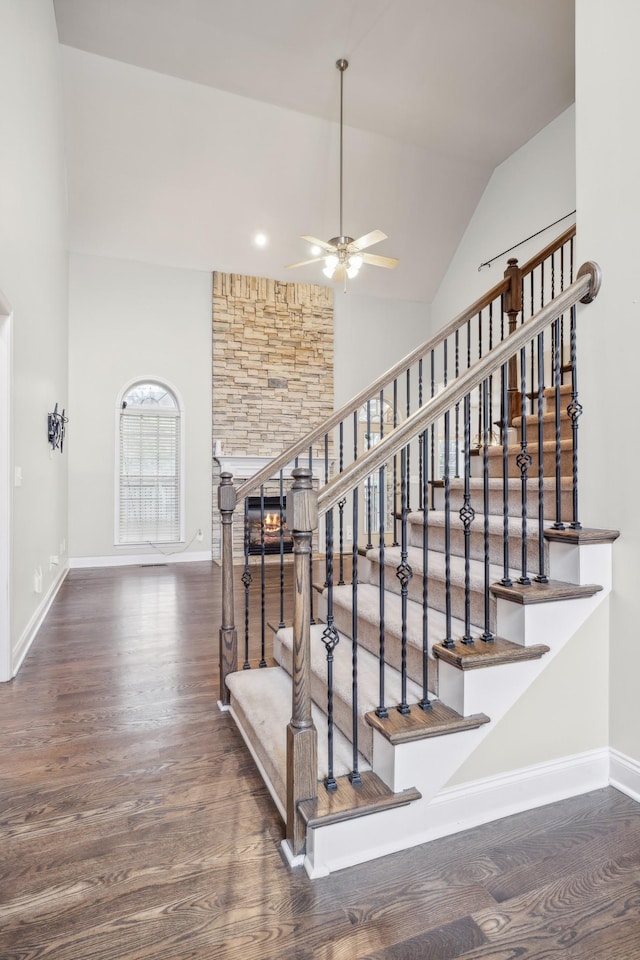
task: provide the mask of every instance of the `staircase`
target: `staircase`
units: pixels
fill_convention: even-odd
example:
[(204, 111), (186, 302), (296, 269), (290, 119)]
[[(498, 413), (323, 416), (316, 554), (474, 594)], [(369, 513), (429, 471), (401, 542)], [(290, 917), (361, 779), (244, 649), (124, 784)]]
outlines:
[[(597, 269), (584, 269), (539, 311), (525, 318), (523, 291), (529, 281), (536, 300), (544, 294), (535, 268), (555, 263), (573, 239), (565, 235), (534, 262), (505, 276), (506, 285), (456, 319), (442, 334), (399, 365), (405, 389), (400, 401), (396, 367), (311, 436), (237, 491), (226, 474), (218, 496), (223, 521), (224, 621), (221, 631), (221, 699), (232, 714), (286, 823), (285, 853), (292, 864), (302, 862), (312, 877), (419, 843), (457, 828), (438, 819), (435, 800), (459, 767), (584, 622), (610, 589), (611, 546), (618, 533), (583, 529), (577, 517), (577, 390), (575, 301), (597, 294)], [(282, 500), (286, 464), (293, 462), (293, 485), (287, 496), (286, 518), (294, 537), (295, 608), (293, 624), (275, 628), (271, 666), (237, 671), (237, 636), (233, 616), (232, 518), (236, 502), (250, 491), (277, 482)], [(299, 466), (301, 449), (317, 458), (319, 441), (325, 462), (325, 485), (317, 492), (309, 469)], [(314, 549), (325, 556), (325, 580), (313, 583), (312, 542), (319, 512), (321, 529)], [(357, 417), (365, 421), (365, 437), (379, 436), (359, 451)], [(247, 551), (241, 581), (247, 595), (253, 579)], [(344, 450), (349, 429), (355, 457), (347, 465)], [(471, 325), (475, 317), (481, 333), (473, 348)], [(493, 328), (494, 309), (503, 329), (499, 337)], [(361, 534), (344, 546), (348, 527)], [(477, 416), (478, 433), (472, 450), (471, 433)], [(572, 362), (562, 361), (565, 339)], [(417, 390), (408, 371), (418, 370)]]

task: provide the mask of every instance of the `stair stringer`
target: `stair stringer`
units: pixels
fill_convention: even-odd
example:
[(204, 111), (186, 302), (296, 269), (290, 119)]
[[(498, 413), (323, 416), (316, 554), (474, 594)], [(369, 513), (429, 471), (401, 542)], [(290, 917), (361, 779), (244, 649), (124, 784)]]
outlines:
[[(590, 596), (577, 599), (544, 602), (527, 605), (499, 599), (497, 607), (497, 633), (507, 639), (528, 645), (544, 642), (550, 650), (542, 659), (498, 665), (482, 669), (463, 671), (441, 661), (439, 665), (440, 699), (464, 715), (481, 709), (491, 717), (490, 722), (480, 727), (454, 734), (394, 745), (374, 728), (372, 769), (395, 793), (414, 786), (423, 797), (406, 807), (308, 830), (305, 869), (311, 878), (321, 877), (340, 869), (406, 849), (465, 828), (458, 818), (448, 822), (439, 809), (437, 829), (430, 821), (430, 806), (460, 767), (605, 599), (610, 591), (612, 552), (611, 544), (578, 544), (571, 547), (574, 554), (573, 569), (585, 572), (604, 588)], [(556, 545), (550, 543), (552, 571)], [(567, 546), (562, 544), (563, 561), (566, 565)], [(531, 808), (538, 805), (532, 797)]]

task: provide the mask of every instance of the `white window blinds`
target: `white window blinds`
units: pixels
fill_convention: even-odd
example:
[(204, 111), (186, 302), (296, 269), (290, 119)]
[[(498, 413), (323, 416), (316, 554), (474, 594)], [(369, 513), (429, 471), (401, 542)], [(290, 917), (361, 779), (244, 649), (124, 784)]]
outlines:
[(180, 540), (180, 410), (159, 408), (153, 410), (124, 408), (120, 415), (119, 528), (119, 544), (176, 542)]

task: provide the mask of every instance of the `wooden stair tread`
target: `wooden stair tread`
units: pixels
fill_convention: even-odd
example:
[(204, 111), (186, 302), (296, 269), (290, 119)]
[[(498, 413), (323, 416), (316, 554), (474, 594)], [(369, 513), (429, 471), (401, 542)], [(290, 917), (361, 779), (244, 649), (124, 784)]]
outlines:
[(398, 793), (393, 793), (373, 771), (366, 771), (361, 774), (361, 784), (352, 784), (348, 775), (336, 778), (337, 790), (328, 791), (322, 782), (319, 786), (317, 798), (301, 801), (298, 805), (298, 810), (307, 827), (311, 828), (353, 819), (406, 805), (421, 798), (421, 793), (416, 788), (410, 788)]
[(601, 543), (613, 543), (620, 535), (619, 530), (613, 530), (594, 528), (586, 528), (574, 529), (569, 526), (562, 530), (549, 529), (545, 530), (544, 536), (546, 540), (557, 542), (566, 542), (572, 544)]
[(533, 645), (526, 647), (496, 636), (490, 643), (476, 637), (473, 645), (468, 645), (456, 640), (454, 649), (449, 649), (441, 643), (433, 645), (433, 652), (434, 656), (462, 670), (474, 669), (496, 665), (542, 658), (544, 654), (548, 653), (550, 648), (543, 644)]
[(375, 712), (367, 713), (365, 718), (370, 725), (381, 733), (391, 744), (398, 744), (445, 735), (468, 729), (474, 729), (490, 721), (489, 717), (482, 713), (463, 717), (451, 708), (438, 701), (433, 701), (430, 710), (424, 710), (417, 704), (410, 704), (410, 714), (401, 714), (397, 709), (390, 709), (388, 718), (379, 718)]
[(491, 584), (490, 591), (495, 597), (526, 605), (561, 600), (578, 599), (592, 596), (603, 589), (601, 585), (594, 584), (578, 585), (561, 581), (551, 580), (545, 584), (533, 581), (530, 585), (523, 585), (515, 581), (511, 587), (498, 583)]

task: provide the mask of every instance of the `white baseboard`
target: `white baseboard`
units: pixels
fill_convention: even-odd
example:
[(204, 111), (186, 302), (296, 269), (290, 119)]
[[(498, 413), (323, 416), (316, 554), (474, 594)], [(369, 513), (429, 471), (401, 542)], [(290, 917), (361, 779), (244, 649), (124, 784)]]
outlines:
[(610, 748), (610, 785), (617, 789), (636, 801), (640, 803), (640, 763), (612, 748)]
[(609, 782), (610, 751), (607, 747), (545, 763), (442, 790), (431, 802), (428, 809), (430, 839), (447, 835), (478, 826), (488, 822), (607, 786)]
[(151, 565), (205, 561), (211, 561), (211, 550), (203, 551), (189, 551), (164, 554), (160, 552), (148, 554), (113, 555), (97, 557), (86, 557), (70, 558), (69, 567), (73, 569), (84, 568), (121, 566), (132, 565)]
[(69, 564), (67, 563), (60, 568), (56, 577), (32, 616), (11, 654), (11, 661), (12, 677), (16, 676), (57, 594), (69, 571)]

